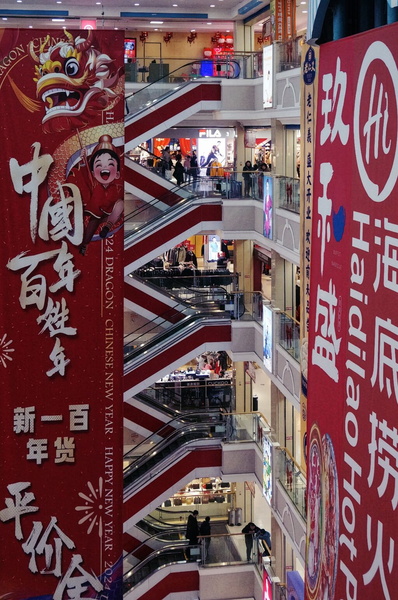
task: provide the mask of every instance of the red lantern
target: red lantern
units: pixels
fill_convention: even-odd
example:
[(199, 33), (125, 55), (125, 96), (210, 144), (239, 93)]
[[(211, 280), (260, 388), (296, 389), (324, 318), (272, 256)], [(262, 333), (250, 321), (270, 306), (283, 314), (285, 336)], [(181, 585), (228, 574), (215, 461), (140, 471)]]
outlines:
[(166, 44), (169, 43), (173, 36), (173, 33), (171, 32), (167, 32), (169, 33), (166, 33), (164, 37), (163, 36), (164, 41)]

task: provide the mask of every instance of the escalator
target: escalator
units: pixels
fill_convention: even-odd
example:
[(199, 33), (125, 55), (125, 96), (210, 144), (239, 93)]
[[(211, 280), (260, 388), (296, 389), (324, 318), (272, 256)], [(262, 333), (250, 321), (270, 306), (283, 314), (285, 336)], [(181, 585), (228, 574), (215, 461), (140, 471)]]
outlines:
[(222, 58), (217, 61), (217, 79), (202, 78), (185, 81), (184, 73), (197, 63), (197, 61), (185, 64), (162, 78), (145, 86), (126, 98), (125, 135), (126, 151), (133, 149), (143, 141), (155, 137), (162, 132), (200, 111), (210, 111), (219, 110), (221, 106), (221, 88), (220, 79), (225, 78), (229, 79), (239, 77), (240, 73), (239, 63), (229, 58)]
[[(126, 532), (141, 519), (167, 499), (180, 488), (183, 482), (196, 477), (198, 473), (219, 475), (222, 456), (221, 443), (226, 434), (225, 424), (217, 413), (214, 417), (205, 421), (188, 423), (172, 432), (167, 438), (150, 447), (148, 451), (124, 468), (124, 528)], [(145, 440), (146, 444), (150, 445), (149, 441)], [(154, 438), (158, 439), (157, 433)]]
[(205, 200), (195, 197), (180, 199), (178, 203), (164, 211), (160, 212), (148, 221), (134, 224), (131, 228), (127, 216), (125, 227), (124, 259), (126, 275), (170, 249), (182, 240), (192, 236), (222, 228), (222, 205), (221, 198), (209, 198)]
[(138, 338), (134, 342), (134, 346), (125, 351), (124, 366), (124, 393), (125, 399), (131, 398), (168, 373), (178, 368), (192, 357), (211, 349), (217, 351), (230, 349), (231, 341), (231, 321), (230, 314), (221, 309), (216, 312), (209, 312), (203, 311), (187, 316), (180, 322), (174, 325), (167, 330), (159, 333), (146, 343), (139, 343)]

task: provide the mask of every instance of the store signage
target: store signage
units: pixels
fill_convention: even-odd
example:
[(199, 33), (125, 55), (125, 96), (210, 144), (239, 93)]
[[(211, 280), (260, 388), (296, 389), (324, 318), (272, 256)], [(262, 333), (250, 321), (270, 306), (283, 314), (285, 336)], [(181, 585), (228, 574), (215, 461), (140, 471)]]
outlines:
[(90, 19), (92, 20), (86, 19), (82, 19), (80, 23), (81, 30), (82, 29), (86, 30), (90, 29), (93, 30), (97, 29), (97, 23), (96, 19)]
[[(200, 129), (197, 135), (201, 138), (205, 137), (208, 138), (219, 138), (223, 137), (220, 130), (218, 129), (213, 130), (211, 129)], [(226, 136), (229, 136), (229, 132), (228, 129), (225, 133)]]
[(398, 25), (394, 24), (321, 46), (314, 176), (314, 207), (312, 236), (311, 287), (309, 333), (308, 421), (307, 524), (306, 595), (307, 600), (322, 598), (395, 598), (398, 538), (397, 516), (398, 494), (397, 432), (398, 410), (398, 368), (397, 263), (398, 229), (396, 203), (398, 191), (398, 63)]
[(0, 242), (0, 352), (2, 434), (0, 438), (1, 473), (0, 484), (0, 576), (2, 596), (24, 600), (28, 598), (99, 598), (109, 600), (121, 595), (122, 575), (122, 445), (123, 233), (122, 228), (123, 188), (121, 166), (123, 154), (124, 79), (120, 77), (123, 61), (123, 34), (118, 32), (19, 30), (0, 38), (0, 55), (11, 58), (18, 52), (18, 61), (4, 60), (0, 84), (2, 149), (3, 161), (0, 177), (2, 212), (2, 234)]

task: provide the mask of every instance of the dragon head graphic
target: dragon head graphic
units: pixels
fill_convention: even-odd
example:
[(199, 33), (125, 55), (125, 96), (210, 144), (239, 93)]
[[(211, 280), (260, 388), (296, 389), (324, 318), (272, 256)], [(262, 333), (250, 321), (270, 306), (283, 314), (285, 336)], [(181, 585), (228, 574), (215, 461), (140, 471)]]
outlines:
[(90, 29), (87, 38), (75, 37), (65, 30), (66, 41), (59, 41), (53, 45), (49, 45), (49, 35), (40, 48), (39, 55), (36, 54), (31, 43), (29, 49), (31, 56), (36, 63), (35, 70), (35, 77), (37, 98), (43, 102), (45, 107), (45, 114), (42, 121), (44, 131), (48, 133), (65, 130), (69, 130), (87, 125), (100, 111), (110, 108), (118, 99), (121, 89), (120, 73), (114, 68), (113, 61), (107, 54), (103, 54), (92, 46), (92, 34)]

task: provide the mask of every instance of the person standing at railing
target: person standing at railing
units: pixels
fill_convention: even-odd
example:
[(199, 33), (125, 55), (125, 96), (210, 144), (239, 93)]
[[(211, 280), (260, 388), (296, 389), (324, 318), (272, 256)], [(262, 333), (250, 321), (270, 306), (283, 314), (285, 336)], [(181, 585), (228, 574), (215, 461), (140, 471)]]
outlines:
[(243, 168), (242, 173), (243, 178), (244, 182), (244, 197), (249, 197), (251, 196), (252, 184), (252, 176), (255, 170), (250, 160), (247, 160)]
[(193, 191), (195, 192), (197, 189), (199, 169), (198, 164), (197, 156), (195, 151), (193, 151), (191, 156), (190, 159), (190, 164), (189, 173), (193, 181)]
[(185, 171), (183, 166), (181, 162), (182, 157), (181, 154), (177, 154), (176, 157), (176, 162), (174, 166), (174, 170), (173, 174), (178, 186), (179, 186), (183, 183)]
[(253, 522), (249, 522), (242, 530), (245, 535), (246, 555), (248, 563), (250, 562), (253, 545), (254, 537), (260, 530), (260, 528), (256, 526)]
[[(206, 516), (204, 521), (202, 522), (200, 526), (199, 533), (200, 537), (205, 536), (210, 536), (211, 534), (210, 516)], [(202, 541), (204, 545), (204, 557), (206, 560), (211, 539), (210, 537), (203, 537)]]
[[(189, 541), (190, 546), (198, 544), (199, 526), (197, 519), (198, 511), (194, 510), (189, 516), (187, 522), (186, 537)], [(188, 549), (188, 558), (190, 558), (190, 549)]]

